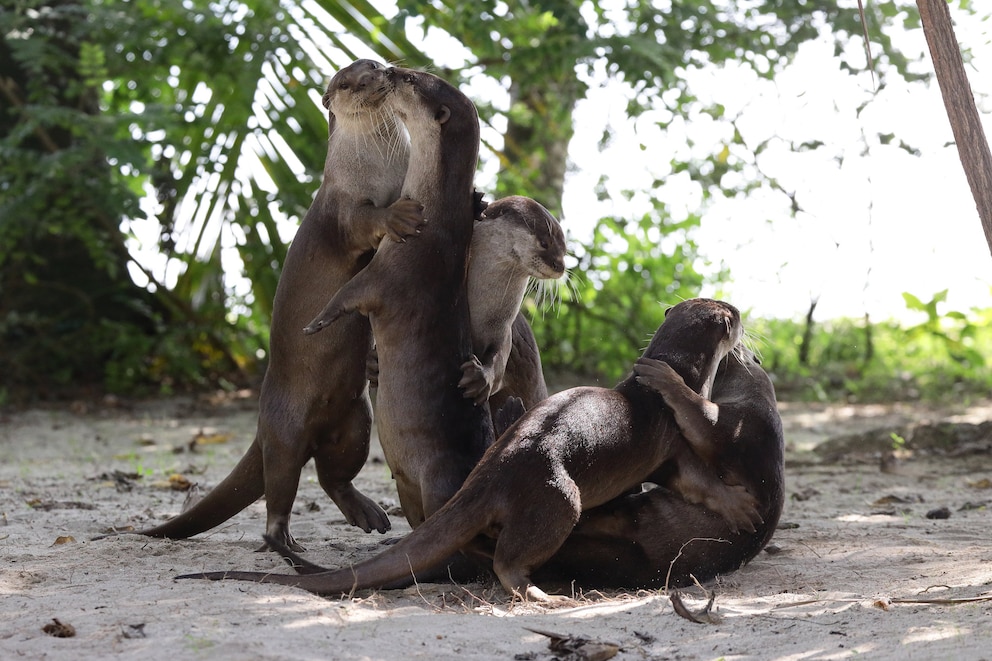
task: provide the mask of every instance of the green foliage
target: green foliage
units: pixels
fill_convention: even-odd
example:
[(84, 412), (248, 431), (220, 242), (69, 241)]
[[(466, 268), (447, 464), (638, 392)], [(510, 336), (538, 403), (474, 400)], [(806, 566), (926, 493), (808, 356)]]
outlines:
[(948, 291), (945, 289), (935, 294), (930, 301), (924, 302), (910, 293), (902, 293), (908, 309), (924, 313), (927, 320), (906, 330), (907, 339), (915, 343), (927, 339), (942, 345), (948, 357), (965, 367), (982, 367), (986, 364), (983, 353), (977, 350), (973, 344), (981, 331), (981, 326), (971, 321), (966, 314), (959, 311), (950, 311), (940, 314), (937, 309), (939, 304), (946, 302)]
[[(485, 76), (508, 89), (509, 100), (503, 107), (480, 106), (482, 120), (496, 127), (505, 124), (501, 144), (489, 144), (501, 164), (496, 194), (530, 194), (556, 213), (561, 209), (562, 183), (567, 163), (567, 145), (573, 134), (571, 117), (577, 102), (585, 96), (588, 81), (605, 73), (628, 84), (628, 115), (662, 110), (675, 119), (707, 112), (724, 122), (722, 108), (704, 108), (689, 87), (687, 72), (733, 62), (745, 63), (761, 76), (770, 79), (791, 61), (802, 43), (828, 34), (846, 70), (862, 70), (867, 63), (857, 50), (850, 62), (848, 44), (861, 41), (862, 27), (857, 6), (836, 1), (731, 3), (703, 0), (659, 3), (654, 0), (633, 0), (616, 7), (576, 0), (456, 2), (452, 0), (399, 0), (400, 17), (425, 30), (443, 30), (467, 49), (464, 65), (442, 73), (456, 81)], [(876, 69), (882, 84), (893, 75), (912, 80), (911, 62), (896, 49), (882, 26), (919, 17), (911, 0), (902, 0), (865, 8), (872, 35)], [(691, 163), (675, 164), (676, 168), (692, 171), (707, 191), (720, 189), (724, 172), (744, 169), (744, 161), (724, 159), (716, 169)], [(738, 133), (733, 144), (743, 144)], [(744, 186), (753, 185), (752, 175)]]
[(130, 282), (126, 267), (128, 257), (118, 225), (122, 215), (138, 212), (138, 196), (110, 166), (118, 154), (121, 120), (99, 114), (99, 80), (106, 64), (92, 38), (93, 28), (81, 8), (69, 2), (23, 2), (15, 12), (0, 12), (0, 72), (0, 93), (5, 101), (0, 107), (0, 255), (0, 369), (7, 384), (39, 386), (100, 377), (106, 356), (97, 349), (103, 322), (147, 328), (155, 305), (153, 299)]
[(992, 386), (992, 373), (985, 358), (992, 353), (992, 309), (973, 309), (967, 314), (955, 311), (940, 314), (936, 306), (946, 298), (946, 292), (941, 292), (925, 303), (910, 294), (904, 294), (909, 309), (925, 313), (928, 317), (923, 323), (907, 327), (894, 321), (868, 324), (863, 320), (839, 319), (815, 325), (811, 336), (808, 362), (802, 365), (799, 358), (806, 323), (786, 320), (753, 319), (748, 325), (762, 358), (763, 367), (774, 375), (779, 396), (784, 399), (810, 399), (823, 401), (841, 398), (860, 401), (915, 399), (940, 400), (987, 396)]
[[(362, 42), (394, 61), (417, 51), (366, 2), (283, 3), (278, 1), (195, 3), (174, 0), (20, 0), (0, 14), (0, 240), (0, 366), (5, 383), (36, 393), (46, 389), (95, 384), (114, 391), (216, 385), (226, 379), (246, 380), (266, 342), (271, 303), (287, 247), (278, 224), (305, 213), (320, 176), (326, 148), (327, 120), (317, 102), (331, 71), (354, 58), (351, 48)], [(145, 271), (128, 253), (139, 249), (161, 253), (165, 270)], [(235, 296), (226, 281), (233, 274), (250, 279), (253, 291)], [(241, 258), (240, 274), (222, 259), (225, 248)], [(354, 10), (375, 16), (368, 22)], [(319, 48), (310, 39), (325, 36)]]
[[(271, 304), (294, 221), (303, 215), (319, 182), (326, 146), (326, 118), (318, 99), (331, 72), (370, 50), (383, 60), (422, 67), (433, 63), (408, 40), (407, 27), (447, 31), (470, 53), (459, 70), (438, 72), (458, 83), (483, 74), (507, 90), (508, 102), (479, 106), (483, 122), (502, 129), (492, 149), (502, 167), (495, 194), (528, 194), (559, 210), (574, 109), (594, 71), (627, 81), (631, 114), (663, 108), (669, 117), (710, 116), (728, 122), (721, 107), (702, 108), (685, 81), (688, 70), (740, 60), (769, 78), (793, 57), (800, 43), (825, 31), (833, 35), (839, 52), (861, 32), (855, 7), (833, 0), (803, 3), (634, 0), (616, 9), (578, 0), (461, 3), (450, 0), (399, 0), (400, 15), (387, 19), (367, 0), (279, 0), (192, 2), (185, 0), (17, 0), (0, 13), (0, 334), (0, 370), (5, 378), (0, 397), (9, 397), (6, 384), (34, 388), (87, 383), (126, 393), (142, 387), (166, 391), (249, 379), (266, 347)], [(589, 244), (576, 248), (575, 288), (563, 301), (560, 317), (534, 321), (549, 367), (617, 378), (660, 321), (664, 304), (696, 293), (702, 281), (693, 266), (701, 258), (690, 236), (697, 217), (675, 224), (661, 203), (641, 218), (603, 218)], [(723, 153), (671, 166), (672, 173), (688, 172), (703, 189), (703, 200), (720, 193), (727, 173), (747, 165), (726, 146)], [(928, 320), (917, 333), (967, 360), (973, 337)], [(909, 75), (908, 65), (881, 30), (874, 30), (880, 75)], [(912, 20), (911, 2), (867, 4), (874, 23)], [(232, 277), (246, 278), (252, 289), (234, 292)], [(138, 250), (159, 256), (139, 267)], [(743, 143), (735, 130), (732, 148)]]

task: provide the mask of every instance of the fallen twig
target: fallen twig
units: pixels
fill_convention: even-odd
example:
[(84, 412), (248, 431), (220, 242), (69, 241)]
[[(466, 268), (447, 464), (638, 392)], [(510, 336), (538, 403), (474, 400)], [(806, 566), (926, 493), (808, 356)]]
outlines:
[(691, 576), (694, 582), (709, 598), (707, 603), (703, 609), (697, 612), (690, 611), (684, 604), (678, 591), (672, 592), (670, 598), (674, 611), (680, 616), (692, 622), (700, 624), (715, 624), (719, 622), (719, 618), (711, 612), (715, 599), (715, 592), (710, 592), (701, 586), (694, 576)]
[(549, 649), (557, 654), (562, 654), (561, 659), (576, 661), (604, 661), (613, 657), (618, 653), (620, 648), (618, 644), (588, 639), (576, 636), (564, 635), (551, 632), (524, 627), (528, 631), (550, 638), (548, 645)]

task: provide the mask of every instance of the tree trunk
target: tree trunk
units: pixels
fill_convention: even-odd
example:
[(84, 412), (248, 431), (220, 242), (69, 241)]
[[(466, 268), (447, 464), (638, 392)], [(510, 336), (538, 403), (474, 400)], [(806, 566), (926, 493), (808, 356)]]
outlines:
[(964, 67), (958, 44), (954, 34), (947, 0), (917, 0), (919, 10), (938, 81), (961, 161), (978, 210), (990, 251), (992, 254), (992, 156)]
[(799, 362), (801, 365), (808, 366), (813, 333), (814, 321), (814, 313), (818, 303), (818, 298), (812, 298), (810, 304), (806, 318), (806, 324), (802, 340), (799, 349)]
[(568, 146), (573, 134), (572, 114), (581, 92), (581, 84), (572, 74), (571, 78), (558, 79), (552, 84), (525, 79), (521, 82), (514, 80), (510, 90), (512, 107), (504, 139), (503, 170), (499, 180), (500, 195), (525, 193), (539, 201), (558, 217), (561, 216), (564, 180), (567, 164)]

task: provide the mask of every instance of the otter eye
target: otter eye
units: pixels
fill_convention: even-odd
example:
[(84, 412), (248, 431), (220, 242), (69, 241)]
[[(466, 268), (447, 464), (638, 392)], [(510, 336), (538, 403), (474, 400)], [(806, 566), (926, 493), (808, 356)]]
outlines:
[(338, 89), (342, 90), (346, 90), (349, 89), (349, 84), (347, 83), (340, 83)]
[(548, 245), (547, 241), (543, 240), (542, 239), (539, 243), (541, 248), (544, 250), (548, 250)]
[(371, 69), (373, 69), (374, 70), (379, 68), (378, 64), (374, 62), (370, 62), (369, 64)]

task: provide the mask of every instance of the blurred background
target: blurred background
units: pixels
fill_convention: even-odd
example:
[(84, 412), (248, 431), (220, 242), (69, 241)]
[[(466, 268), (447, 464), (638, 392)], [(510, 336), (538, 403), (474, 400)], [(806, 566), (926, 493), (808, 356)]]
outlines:
[[(842, 400), (955, 399), (987, 396), (992, 385), (992, 263), (943, 108), (914, 2), (865, 2), (873, 68), (869, 68), (857, 0), (651, 0), (515, 2), (270, 0), (201, 2), (190, 0), (6, 0), (0, 17), (0, 404), (34, 402), (97, 393), (151, 395), (256, 386), (265, 366), (272, 298), (288, 246), (319, 185), (328, 131), (320, 98), (332, 73), (360, 56), (429, 70), (460, 86), (479, 107), (483, 139), (477, 184), (490, 200), (507, 194), (529, 194), (560, 216), (570, 239), (569, 279), (552, 300), (536, 294), (525, 300), (552, 384), (612, 384), (624, 375), (673, 302), (698, 295), (723, 297), (739, 306), (782, 399)], [(949, 6), (973, 88), (989, 133), (992, 56), (989, 7), (957, 0)]]

